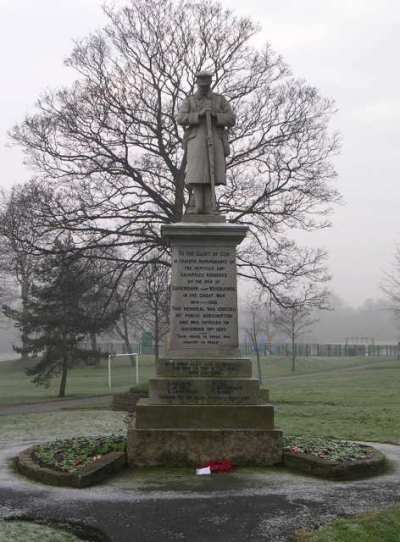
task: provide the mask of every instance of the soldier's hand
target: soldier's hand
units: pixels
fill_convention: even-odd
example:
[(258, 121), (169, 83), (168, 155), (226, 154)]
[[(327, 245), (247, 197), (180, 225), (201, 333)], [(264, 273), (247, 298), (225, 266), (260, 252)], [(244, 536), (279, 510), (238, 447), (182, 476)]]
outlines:
[(210, 112), (212, 114), (211, 110), (211, 106), (209, 105), (204, 106), (200, 111), (199, 114), (201, 116), (205, 116), (207, 112)]

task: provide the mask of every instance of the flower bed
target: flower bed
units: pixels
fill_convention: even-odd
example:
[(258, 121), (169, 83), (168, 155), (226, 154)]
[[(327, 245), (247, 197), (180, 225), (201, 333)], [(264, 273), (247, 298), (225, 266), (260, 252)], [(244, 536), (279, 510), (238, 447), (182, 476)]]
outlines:
[(329, 438), (285, 436), (283, 459), (284, 465), (299, 471), (326, 478), (346, 480), (365, 477), (381, 473), (385, 467), (385, 456), (373, 447), (348, 441)]
[(35, 446), (23, 451), (18, 457), (16, 463), (18, 471), (32, 479), (49, 484), (54, 485), (77, 487), (86, 487), (101, 481), (109, 475), (120, 471), (126, 464), (126, 438), (119, 435), (112, 435), (101, 437), (79, 437), (66, 440), (59, 440)]
[[(24, 451), (17, 457), (17, 467), (20, 472), (31, 478), (48, 484), (77, 487), (86, 487), (102, 481), (106, 476), (120, 471), (126, 464), (126, 437), (119, 435), (96, 437), (80, 437), (64, 440), (59, 440), (35, 446)], [(385, 456), (373, 447), (342, 440), (327, 438), (292, 436), (284, 436), (283, 464), (288, 468), (324, 478), (345, 480), (365, 477), (381, 473), (385, 467)]]
[(63, 472), (74, 472), (101, 459), (103, 456), (112, 452), (126, 452), (126, 438), (121, 435), (109, 435), (111, 436), (91, 437), (78, 437), (66, 440), (58, 440), (40, 445), (34, 446), (32, 454), (32, 459), (40, 466)]

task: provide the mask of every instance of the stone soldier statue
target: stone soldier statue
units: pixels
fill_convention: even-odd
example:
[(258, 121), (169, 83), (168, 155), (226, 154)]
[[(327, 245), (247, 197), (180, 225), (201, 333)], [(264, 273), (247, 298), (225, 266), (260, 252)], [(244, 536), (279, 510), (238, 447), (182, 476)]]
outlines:
[(185, 176), (185, 183), (191, 186), (192, 191), (188, 210), (188, 214), (216, 214), (215, 185), (226, 185), (225, 157), (229, 154), (229, 149), (227, 129), (235, 124), (235, 116), (228, 102), (222, 95), (216, 94), (211, 91), (212, 74), (208, 72), (199, 72), (196, 77), (198, 88), (197, 92), (184, 100), (177, 116), (177, 122), (185, 128), (184, 143), (186, 147), (187, 157)]

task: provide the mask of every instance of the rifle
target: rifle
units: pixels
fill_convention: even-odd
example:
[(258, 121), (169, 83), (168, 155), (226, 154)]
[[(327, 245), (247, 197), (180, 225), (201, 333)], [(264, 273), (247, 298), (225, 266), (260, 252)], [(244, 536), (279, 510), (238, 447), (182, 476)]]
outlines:
[(210, 180), (211, 202), (212, 207), (214, 212), (216, 210), (216, 205), (215, 182), (215, 164), (214, 143), (212, 125), (211, 111), (206, 111), (207, 140), (208, 158), (209, 164)]

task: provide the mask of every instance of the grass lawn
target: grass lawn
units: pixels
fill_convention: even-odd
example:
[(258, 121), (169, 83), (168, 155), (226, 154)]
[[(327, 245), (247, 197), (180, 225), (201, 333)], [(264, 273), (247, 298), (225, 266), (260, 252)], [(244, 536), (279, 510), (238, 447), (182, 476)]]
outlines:
[[(345, 358), (303, 358), (298, 360), (296, 373), (291, 372), (289, 359), (281, 357), (267, 357), (262, 359), (263, 377), (263, 386), (269, 389), (271, 400), (276, 407), (276, 425), (287, 433), (320, 436), (332, 436), (346, 439), (380, 441), (400, 443), (400, 361), (381, 358), (351, 357)], [(32, 385), (19, 361), (0, 363), (0, 404), (10, 404), (46, 400), (57, 397), (59, 379), (55, 377), (49, 389)], [(68, 397), (74, 397), (107, 394), (107, 365), (104, 361), (99, 367), (82, 367), (71, 370), (68, 378), (67, 389)], [(112, 374), (113, 392), (125, 391), (135, 385), (135, 371), (126, 358), (113, 359)], [(144, 382), (154, 375), (154, 359), (150, 356), (142, 356), (140, 360), (140, 381)]]
[[(265, 380), (265, 385), (270, 391), (271, 400), (277, 407), (276, 424), (287, 433), (294, 434), (328, 436), (354, 440), (400, 442), (400, 362), (396, 360), (385, 361), (378, 358), (347, 358), (348, 366), (345, 362), (346, 358), (333, 359), (325, 358), (326, 369), (322, 370), (319, 365), (319, 372), (313, 370), (309, 361), (305, 361), (304, 370), (299, 362), (297, 374), (283, 377), (274, 376)], [(276, 368), (271, 367), (270, 371), (276, 373)], [(265, 372), (268, 374), (268, 366)]]
[[(7, 362), (0, 362), (0, 405), (44, 401), (57, 398), (60, 380), (60, 376), (53, 378), (48, 388), (34, 385), (31, 381), (31, 377), (27, 376), (25, 372), (25, 365), (19, 360)], [(109, 393), (108, 384), (107, 361), (103, 360), (98, 367), (78, 367), (69, 371), (67, 381), (66, 398), (105, 395)], [(112, 363), (112, 393), (125, 391), (135, 385), (135, 370), (127, 358), (113, 358)], [(154, 356), (141, 356), (139, 362), (141, 380), (147, 381), (150, 376), (154, 375)]]
[(296, 542), (354, 542), (358, 541), (367, 542), (400, 542), (400, 508), (395, 508), (391, 510), (377, 513), (370, 513), (350, 519), (340, 519), (335, 521), (326, 527), (314, 533), (300, 535), (296, 538)]

